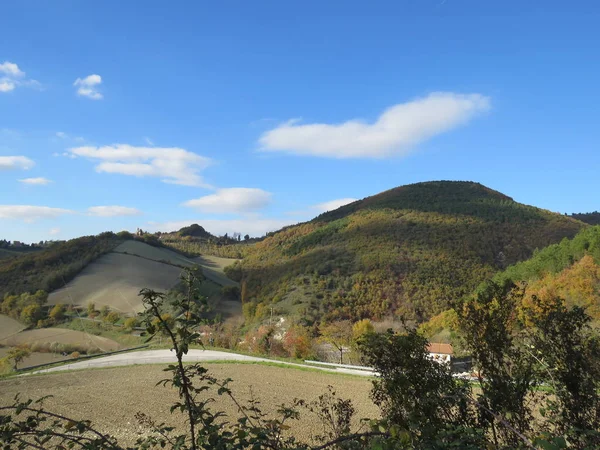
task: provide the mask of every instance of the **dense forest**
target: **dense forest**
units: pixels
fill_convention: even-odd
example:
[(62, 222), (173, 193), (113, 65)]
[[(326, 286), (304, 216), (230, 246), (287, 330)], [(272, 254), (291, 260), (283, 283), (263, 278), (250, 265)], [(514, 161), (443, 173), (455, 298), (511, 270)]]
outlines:
[(310, 222), (286, 228), (247, 248), (244, 260), (228, 268), (228, 275), (241, 282), (241, 293), (247, 318), (261, 318), (273, 307), (281, 313), (296, 315), (308, 322), (345, 319), (380, 318), (393, 314), (402, 314), (418, 321), (424, 321), (447, 308), (449, 303), (473, 291), (479, 283), (512, 264), (529, 258), (535, 250), (573, 236), (587, 225), (570, 217), (518, 203), (506, 196), (477, 183), (440, 181), (407, 185), (358, 201), (321, 215)]

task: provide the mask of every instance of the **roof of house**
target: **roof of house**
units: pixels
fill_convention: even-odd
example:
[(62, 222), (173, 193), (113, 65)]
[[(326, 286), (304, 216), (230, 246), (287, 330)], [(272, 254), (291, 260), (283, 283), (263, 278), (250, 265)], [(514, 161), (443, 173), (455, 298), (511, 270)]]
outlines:
[(452, 355), (453, 353), (453, 349), (451, 344), (439, 343), (429, 343), (428, 348), (429, 353), (434, 353)]

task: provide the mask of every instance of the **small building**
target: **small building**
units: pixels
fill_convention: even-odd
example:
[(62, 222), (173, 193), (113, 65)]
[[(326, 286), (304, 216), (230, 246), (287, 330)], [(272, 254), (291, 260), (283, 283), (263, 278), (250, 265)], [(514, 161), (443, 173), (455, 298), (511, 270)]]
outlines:
[(446, 363), (450, 363), (453, 355), (453, 348), (451, 344), (439, 343), (431, 343), (428, 345), (428, 349), (431, 358), (437, 361)]

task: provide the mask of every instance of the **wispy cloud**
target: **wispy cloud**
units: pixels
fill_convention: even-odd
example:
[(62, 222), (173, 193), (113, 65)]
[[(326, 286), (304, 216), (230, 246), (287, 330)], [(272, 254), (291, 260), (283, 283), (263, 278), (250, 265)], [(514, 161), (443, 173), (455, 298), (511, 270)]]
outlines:
[(313, 206), (313, 210), (314, 209), (320, 212), (325, 212), (332, 211), (341, 207), (348, 204), (358, 200), (359, 199), (353, 198), (340, 198), (342, 199), (337, 199), (317, 204)]
[(47, 185), (51, 183), (53, 181), (43, 177), (36, 177), (34, 178), (29, 178), (19, 179), (18, 181), (25, 184), (32, 185)]
[(71, 140), (75, 142), (83, 142), (86, 140), (82, 137), (78, 136), (73, 136), (65, 132), (59, 131), (55, 132), (55, 137), (62, 140)]
[(63, 215), (76, 213), (74, 211), (66, 209), (43, 206), (21, 205), (0, 205), (0, 219), (6, 219), (21, 220), (25, 222), (30, 223), (43, 219), (54, 219)]
[(49, 230), (48, 234), (52, 236), (56, 236), (56, 235), (60, 234), (61, 230), (60, 228), (53, 228)]
[(148, 137), (144, 137), (144, 141), (145, 141), (147, 145), (152, 146), (154, 146), (155, 145), (153, 141), (149, 138)]
[(30, 169), (35, 165), (34, 161), (24, 156), (0, 156), (0, 170), (10, 170), (19, 169), (26, 170)]
[(0, 93), (7, 93), (21, 86), (26, 87), (41, 88), (41, 84), (36, 80), (25, 78), (25, 73), (19, 68), (17, 64), (7, 61), (0, 63)]
[(301, 124), (295, 119), (264, 133), (259, 140), (263, 151), (278, 152), (334, 158), (381, 158), (406, 155), (418, 144), (439, 134), (446, 132), (466, 123), (476, 116), (490, 109), (490, 98), (479, 94), (464, 95), (448, 92), (438, 92), (409, 102), (395, 105), (384, 111), (373, 124), (358, 120), (352, 120), (339, 124), (327, 124), (323, 123)]
[(216, 193), (188, 201), (182, 204), (196, 209), (199, 211), (207, 213), (245, 213), (254, 212), (264, 208), (271, 202), (272, 193), (256, 188), (224, 188), (216, 190)]
[(77, 95), (86, 97), (95, 100), (99, 100), (103, 98), (103, 95), (99, 92), (98, 88), (102, 81), (101, 75), (93, 74), (83, 78), (77, 78), (73, 84), (77, 89)]
[(125, 144), (114, 144), (116, 145), (97, 147), (85, 146), (69, 149), (69, 155), (84, 157), (100, 161), (96, 167), (96, 172), (115, 173), (139, 177), (159, 177), (166, 183), (190, 186), (209, 187), (203, 180), (199, 172), (211, 164), (211, 160), (207, 158), (181, 148), (149, 147), (138, 147)]
[(142, 214), (142, 212), (136, 208), (120, 206), (111, 205), (109, 206), (94, 206), (87, 209), (88, 215), (102, 217), (132, 216), (138, 216)]

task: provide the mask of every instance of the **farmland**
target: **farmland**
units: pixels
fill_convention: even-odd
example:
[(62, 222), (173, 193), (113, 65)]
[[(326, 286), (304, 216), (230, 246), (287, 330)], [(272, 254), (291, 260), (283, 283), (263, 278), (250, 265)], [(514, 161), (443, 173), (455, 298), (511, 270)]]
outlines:
[[(208, 257), (194, 261), (169, 249), (153, 247), (144, 243), (130, 240), (121, 244), (112, 252), (102, 256), (90, 264), (73, 280), (64, 287), (51, 293), (48, 300), (49, 305), (60, 303), (85, 307), (90, 302), (95, 304), (97, 308), (105, 306), (123, 314), (134, 314), (142, 310), (142, 304), (138, 295), (140, 289), (147, 288), (159, 291), (167, 291), (177, 284), (183, 268), (192, 266), (199, 263), (208, 279), (221, 286), (232, 286), (238, 284), (224, 276), (222, 268), (234, 261), (222, 258)], [(221, 287), (214, 285), (204, 294), (211, 297), (211, 303), (219, 310), (220, 296), (218, 292)], [(241, 306), (224, 302), (222, 306), (224, 315), (241, 315)]]
[(23, 324), (5, 315), (0, 315), (0, 342), (9, 337), (17, 333), (26, 328)]
[[(157, 381), (164, 378), (163, 365), (151, 365), (49, 374), (0, 380), (0, 404), (8, 404), (16, 393), (20, 392), (34, 398), (52, 394), (46, 405), (48, 409), (60, 413), (67, 413), (71, 416), (91, 419), (103, 431), (110, 432), (132, 445), (141, 429), (133, 416), (139, 411), (143, 411), (160, 422), (165, 421), (169, 424), (183, 426), (183, 417), (169, 412), (170, 405), (178, 399), (175, 389), (156, 386)], [(369, 398), (371, 383), (366, 379), (263, 365), (245, 364), (207, 364), (211, 373), (221, 379), (231, 377), (234, 381), (231, 386), (238, 399), (244, 402), (249, 399), (250, 387), (264, 410), (273, 414), (282, 403), (290, 404), (297, 397), (311, 402), (327, 390), (328, 385), (333, 386), (340, 398), (351, 398), (357, 410), (356, 419), (378, 416), (378, 411)], [(321, 432), (320, 424), (315, 416), (303, 411), (300, 422), (292, 427), (296, 436), (307, 440), (315, 434)], [(224, 410), (231, 418), (237, 416), (236, 408), (228, 398), (220, 397), (213, 408)]]
[(67, 347), (77, 347), (88, 350), (99, 350), (105, 352), (116, 350), (120, 348), (119, 344), (112, 340), (79, 331), (60, 328), (43, 328), (23, 331), (13, 335), (1, 341), (0, 344), (11, 347), (14, 346), (28, 346), (34, 350), (38, 347), (46, 349), (46, 347), (50, 348), (54, 344), (61, 345)]

